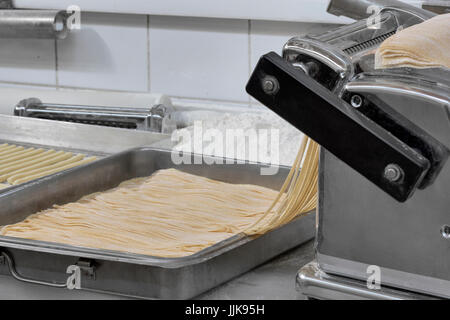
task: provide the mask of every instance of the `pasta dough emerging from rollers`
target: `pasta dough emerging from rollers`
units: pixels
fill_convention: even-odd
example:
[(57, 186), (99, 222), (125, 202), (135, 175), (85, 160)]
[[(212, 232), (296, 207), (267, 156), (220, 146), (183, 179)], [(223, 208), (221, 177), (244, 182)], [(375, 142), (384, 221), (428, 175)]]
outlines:
[(117, 187), (108, 191), (89, 195), (76, 202), (54, 207), (30, 216), (22, 222), (4, 227), (0, 230), (1, 235), (68, 244), (78, 246), (128, 252), (163, 257), (180, 257), (190, 255), (239, 233), (243, 232), (250, 235), (261, 234), (288, 222), (297, 216), (315, 208), (317, 196), (318, 145), (308, 138), (305, 138), (292, 168), (280, 192), (259, 186), (231, 184), (217, 181), (171, 169), (157, 171), (151, 177), (134, 179), (124, 182)]

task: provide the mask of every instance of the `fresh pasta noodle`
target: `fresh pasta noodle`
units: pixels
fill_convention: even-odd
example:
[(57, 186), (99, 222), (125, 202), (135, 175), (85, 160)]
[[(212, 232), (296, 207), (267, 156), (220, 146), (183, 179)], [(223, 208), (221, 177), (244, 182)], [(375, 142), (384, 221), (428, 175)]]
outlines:
[[(78, 166), (86, 164), (96, 160), (96, 157), (92, 157), (84, 159), (76, 160), (77, 156), (76, 156), (69, 159), (58, 164), (52, 168), (52, 166), (46, 167), (42, 169), (35, 170), (34, 172), (27, 172), (26, 174), (22, 174), (21, 177), (15, 177), (13, 176), (7, 180), (9, 183), (14, 185), (24, 183), (32, 180), (59, 172), (65, 170)], [(84, 156), (78, 156), (78, 157), (82, 158)]]
[(47, 150), (40, 148), (26, 148), (21, 146), (5, 144), (0, 144), (0, 182), (8, 182), (1, 185), (9, 186), (24, 183), (42, 177), (94, 161), (96, 157), (85, 158), (84, 154), (74, 154), (70, 152), (51, 150)]
[(8, 178), (8, 174), (18, 173), (37, 168), (42, 165), (43, 161), (45, 165), (47, 160), (51, 160), (60, 155), (62, 155), (65, 153), (63, 151), (55, 152), (54, 150), (50, 150), (42, 154), (18, 161), (14, 161), (14, 164), (9, 163), (0, 165), (0, 181), (4, 181)]
[(14, 145), (8, 145), (6, 146), (0, 150), (0, 156), (2, 156), (10, 154), (15, 153), (24, 149), (23, 147), (18, 147)]
[(61, 167), (62, 167), (67, 164), (79, 161), (85, 157), (82, 155), (77, 155), (62, 161), (51, 164), (43, 168), (39, 166), (34, 168), (33, 167), (29, 167), (25, 169), (21, 170), (18, 170), (11, 174), (7, 179), (8, 183), (13, 184), (15, 184), (13, 182), (19, 179), (25, 178), (25, 177), (41, 173), (41, 172), (54, 169)]
[(278, 195), (272, 204), (260, 218), (246, 230), (244, 232), (251, 235), (256, 234), (261, 234), (285, 224), (300, 215), (308, 212), (316, 208), (317, 197), (319, 145), (310, 138), (305, 136), (303, 140), (296, 158), (292, 167)]
[(42, 153), (46, 150), (42, 149), (37, 149), (32, 148), (28, 149), (22, 153), (17, 155), (10, 156), (2, 158), (0, 158), (0, 164), (7, 164), (14, 161), (15, 162), (19, 160), (21, 160), (29, 158), (31, 156), (37, 155)]
[(159, 170), (149, 177), (129, 180), (110, 190), (88, 195), (76, 202), (56, 206), (30, 216), (22, 222), (2, 227), (0, 235), (61, 243), (78, 246), (128, 252), (163, 257), (178, 257), (190, 255), (239, 233), (243, 232), (249, 235), (261, 234), (288, 222), (300, 214), (314, 210), (317, 198), (318, 145), (309, 138), (305, 138), (292, 168), (280, 191), (276, 191), (255, 185), (233, 184), (221, 182), (171, 169)]

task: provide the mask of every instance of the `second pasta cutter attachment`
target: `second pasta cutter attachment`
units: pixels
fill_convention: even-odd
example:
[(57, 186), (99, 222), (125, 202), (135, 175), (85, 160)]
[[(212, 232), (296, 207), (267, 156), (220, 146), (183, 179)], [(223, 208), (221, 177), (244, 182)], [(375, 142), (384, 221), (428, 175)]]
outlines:
[(149, 108), (112, 107), (105, 106), (72, 105), (64, 104), (44, 103), (40, 100), (36, 98), (28, 98), (20, 101), (14, 108), (14, 115), (19, 116), (81, 123), (141, 130), (163, 133), (170, 133), (176, 129), (176, 124), (172, 117), (173, 109), (170, 105), (157, 104)]

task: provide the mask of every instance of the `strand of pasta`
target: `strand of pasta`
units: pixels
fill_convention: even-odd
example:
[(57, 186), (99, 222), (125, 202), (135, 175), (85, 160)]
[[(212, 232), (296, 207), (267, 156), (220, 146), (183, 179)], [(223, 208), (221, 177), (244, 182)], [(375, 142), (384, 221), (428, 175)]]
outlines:
[(40, 148), (25, 148), (21, 146), (12, 145), (4, 143), (0, 145), (0, 182), (7, 182), (12, 185), (20, 184), (45, 176), (94, 161), (96, 157), (85, 158), (85, 155), (81, 154), (76, 155), (70, 152), (47, 150)]
[[(288, 222), (300, 215), (315, 209), (317, 198), (318, 167), (319, 145), (309, 138), (305, 136), (290, 172), (279, 194), (272, 204), (262, 217), (246, 230), (245, 233), (250, 235), (263, 234)], [(274, 215), (272, 210), (277, 204), (279, 205)], [(288, 189), (285, 197), (282, 200), (281, 195), (285, 193), (286, 189)]]

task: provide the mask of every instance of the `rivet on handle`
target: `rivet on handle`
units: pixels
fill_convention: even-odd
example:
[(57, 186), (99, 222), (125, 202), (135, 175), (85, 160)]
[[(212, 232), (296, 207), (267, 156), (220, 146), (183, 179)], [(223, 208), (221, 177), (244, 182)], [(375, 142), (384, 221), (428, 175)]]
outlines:
[(275, 77), (271, 76), (265, 76), (262, 81), (262, 85), (263, 91), (267, 94), (271, 95), (275, 95), (278, 91), (280, 87), (279, 84), (278, 80)]

